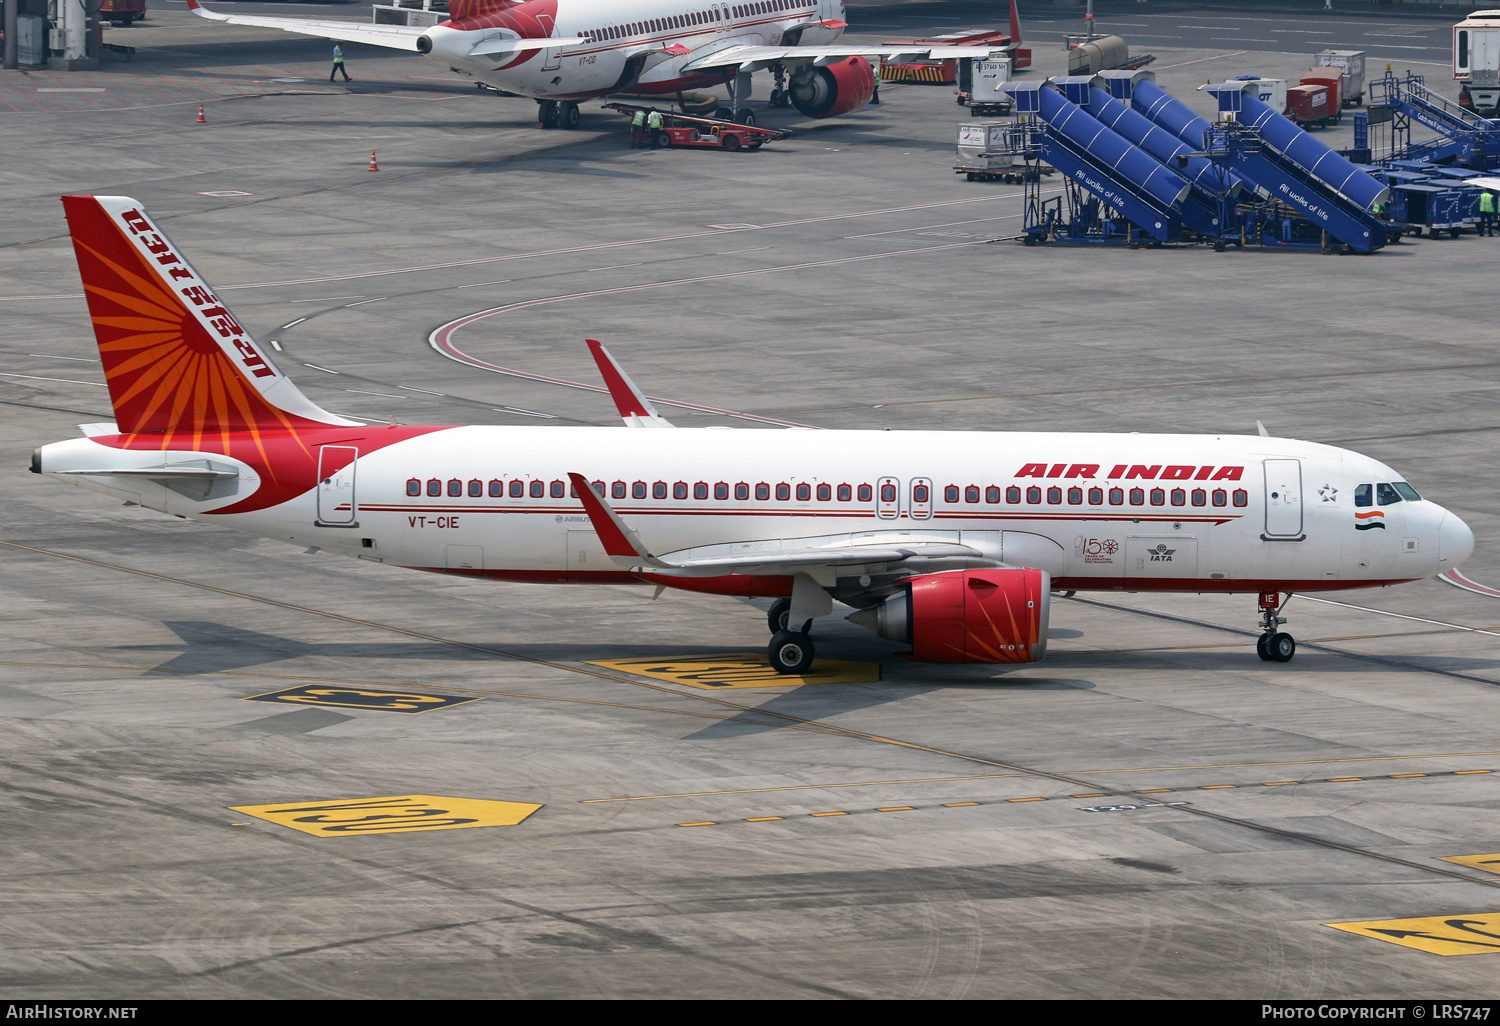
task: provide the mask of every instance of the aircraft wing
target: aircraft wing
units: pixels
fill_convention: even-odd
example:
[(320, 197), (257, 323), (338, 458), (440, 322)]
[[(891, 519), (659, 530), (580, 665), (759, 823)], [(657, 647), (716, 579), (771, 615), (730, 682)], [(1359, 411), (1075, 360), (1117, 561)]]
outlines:
[[(187, 0), (188, 8), (199, 17), (227, 23), (274, 29), (300, 34), (344, 41), (356, 42), (420, 53), (416, 42), (430, 27), (418, 26), (382, 25), (365, 22), (318, 20), (269, 16), (226, 14), (210, 11), (195, 0)], [(560, 48), (582, 45), (589, 41), (581, 37), (540, 39), (495, 39), (482, 41), (471, 51), (471, 55), (499, 54), (528, 50)]]
[(900, 63), (917, 60), (939, 60), (970, 57), (987, 57), (1002, 47), (893, 44), (832, 44), (816, 46), (730, 45), (685, 61), (682, 67), (684, 72), (748, 65), (764, 66), (777, 62), (795, 65), (809, 62), (823, 64), (830, 63), (852, 56), (860, 56), (892, 63)]

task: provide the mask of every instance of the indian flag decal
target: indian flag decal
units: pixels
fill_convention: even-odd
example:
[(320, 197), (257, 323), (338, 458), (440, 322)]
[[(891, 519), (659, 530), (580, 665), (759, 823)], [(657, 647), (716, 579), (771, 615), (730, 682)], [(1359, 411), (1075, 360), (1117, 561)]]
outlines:
[(1359, 531), (1365, 531), (1373, 529), (1385, 529), (1384, 513), (1380, 511), (1369, 511), (1365, 512), (1355, 513), (1355, 529)]

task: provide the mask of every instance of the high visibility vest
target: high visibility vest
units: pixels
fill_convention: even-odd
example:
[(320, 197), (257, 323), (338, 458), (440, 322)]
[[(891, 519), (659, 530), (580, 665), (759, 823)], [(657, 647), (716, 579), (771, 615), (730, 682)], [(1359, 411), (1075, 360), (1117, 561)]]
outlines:
[(343, 63), (344, 58), (340, 46), (336, 45), (333, 51), (333, 60), (335, 64)]
[(633, 116), (632, 123), (634, 127), (640, 127), (644, 125), (645, 121), (645, 111), (637, 110)]
[(647, 123), (649, 128), (656, 129), (661, 128), (662, 120), (660, 113), (653, 110), (648, 117)]
[(1479, 209), (1481, 213), (1495, 213), (1495, 198), (1493, 193), (1486, 191), (1481, 194)]

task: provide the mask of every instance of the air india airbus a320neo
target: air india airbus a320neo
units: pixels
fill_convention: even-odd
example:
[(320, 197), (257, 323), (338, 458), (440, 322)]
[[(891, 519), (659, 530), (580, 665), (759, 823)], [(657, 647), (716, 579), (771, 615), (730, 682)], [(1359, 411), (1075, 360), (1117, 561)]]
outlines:
[(1296, 650), (1279, 608), (1289, 593), (1375, 587), (1421, 579), (1459, 566), (1474, 547), (1470, 528), (1377, 460), (1328, 445), (1254, 435), (1171, 435), (1086, 433), (676, 429), (671, 428), (596, 342), (590, 345), (626, 425), (621, 427), (371, 426), (335, 416), (316, 406), (283, 374), (135, 199), (70, 195), (64, 203), (117, 421), (35, 451), (32, 471), (161, 511), (289, 543), (424, 570), (531, 583), (646, 584), (718, 594), (772, 598), (770, 662), (781, 673), (799, 674), (813, 662), (812, 624), (839, 601), (857, 609), (848, 619), (910, 646), (910, 658), (933, 662), (1026, 663), (1044, 657), (1052, 591), (1149, 591), (1255, 595), (1261, 615), (1260, 658), (1286, 662)]

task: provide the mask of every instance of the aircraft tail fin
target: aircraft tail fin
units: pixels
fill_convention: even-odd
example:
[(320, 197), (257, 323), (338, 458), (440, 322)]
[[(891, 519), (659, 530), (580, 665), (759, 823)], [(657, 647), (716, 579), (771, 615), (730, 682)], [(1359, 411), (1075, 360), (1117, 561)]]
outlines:
[(1017, 9), (1016, 0), (1011, 0), (1010, 7), (1010, 42), (1012, 46), (1018, 45), (1022, 40), (1018, 13)]
[(324, 411), (306, 397), (280, 370), (133, 198), (83, 195), (62, 197), (119, 431), (127, 435), (161, 435), (163, 448), (197, 448), (203, 436), (357, 424)]

